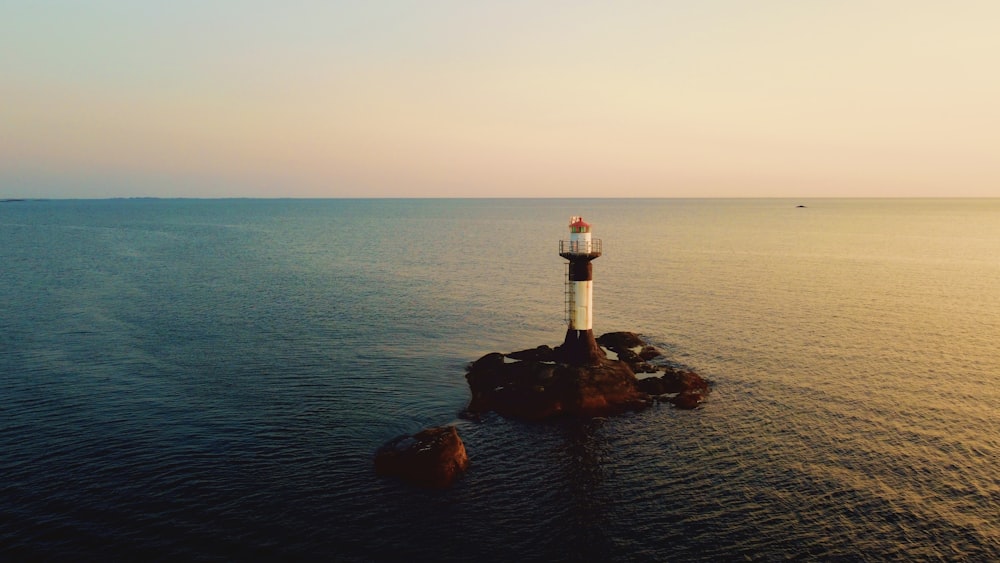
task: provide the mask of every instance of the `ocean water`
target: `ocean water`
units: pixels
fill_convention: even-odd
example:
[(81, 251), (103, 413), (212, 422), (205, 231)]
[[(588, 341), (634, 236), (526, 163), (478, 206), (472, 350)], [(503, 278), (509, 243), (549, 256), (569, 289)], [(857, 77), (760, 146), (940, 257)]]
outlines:
[[(1000, 200), (141, 200), (33, 201), (0, 204), (0, 560), (56, 560), (629, 561), (686, 560), (994, 561), (1000, 553)], [(490, 415), (475, 423), (457, 418), (469, 398), (463, 367), (481, 355), (561, 342), (564, 262), (556, 253), (570, 215), (584, 215), (605, 247), (594, 267), (595, 333), (630, 329), (715, 383), (707, 403), (693, 412), (661, 406), (620, 417), (527, 424)], [(374, 474), (371, 455), (386, 439), (438, 424), (457, 424), (473, 463), (468, 474), (447, 491), (420, 490)]]

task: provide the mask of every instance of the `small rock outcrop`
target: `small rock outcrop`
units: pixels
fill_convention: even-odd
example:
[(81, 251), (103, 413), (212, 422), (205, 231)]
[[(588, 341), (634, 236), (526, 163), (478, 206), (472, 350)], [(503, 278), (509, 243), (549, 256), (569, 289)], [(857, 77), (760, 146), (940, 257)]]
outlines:
[(432, 488), (447, 488), (468, 469), (469, 462), (464, 445), (454, 426), (428, 428), (414, 435), (401, 435), (389, 441), (376, 451), (374, 462), (376, 473), (383, 476), (395, 476), (406, 482), (420, 486)]
[[(539, 420), (562, 414), (584, 416), (605, 416), (647, 408), (657, 398), (681, 408), (697, 408), (710, 386), (694, 372), (677, 370), (663, 365), (654, 365), (648, 362), (663, 355), (657, 349), (648, 345), (635, 333), (617, 332), (603, 335), (596, 342), (618, 355), (618, 359), (602, 358), (587, 365), (565, 364), (565, 356), (560, 349), (541, 346), (508, 354), (490, 353), (470, 364), (466, 376), (473, 397), (465, 413), (470, 415), (490, 411), (513, 418)], [(659, 376), (638, 379), (635, 373), (663, 373)]]
[(675, 395), (664, 399), (679, 408), (688, 409), (696, 408), (703, 400), (709, 391), (709, 384), (697, 374), (691, 371), (683, 371), (668, 367), (663, 367), (664, 375), (644, 378), (638, 380), (639, 388), (644, 392), (655, 397), (663, 397), (667, 395)]

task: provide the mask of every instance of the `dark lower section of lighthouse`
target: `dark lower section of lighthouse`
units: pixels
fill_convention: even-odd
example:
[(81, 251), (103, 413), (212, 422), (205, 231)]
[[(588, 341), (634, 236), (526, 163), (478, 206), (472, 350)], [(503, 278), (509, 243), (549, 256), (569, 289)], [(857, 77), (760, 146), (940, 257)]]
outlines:
[(571, 328), (567, 330), (563, 344), (556, 349), (559, 356), (565, 363), (573, 365), (597, 365), (607, 358), (602, 348), (597, 343), (592, 329), (584, 330), (576, 330)]

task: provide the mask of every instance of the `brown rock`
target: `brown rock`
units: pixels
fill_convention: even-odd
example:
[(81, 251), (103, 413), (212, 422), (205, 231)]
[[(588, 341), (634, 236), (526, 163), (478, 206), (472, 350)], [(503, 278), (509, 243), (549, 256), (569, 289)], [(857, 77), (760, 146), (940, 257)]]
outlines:
[(695, 372), (687, 371), (682, 371), (668, 368), (661, 378), (665, 385), (666, 393), (673, 393), (696, 392), (703, 394), (708, 392), (709, 388), (709, 384)]
[(681, 393), (669, 400), (678, 408), (683, 409), (688, 409), (688, 410), (697, 408), (703, 400), (703, 397), (701, 393), (696, 391), (689, 391)]
[(661, 377), (647, 377), (639, 379), (638, 378), (637, 385), (640, 390), (645, 393), (652, 396), (657, 396), (669, 393), (666, 389), (666, 385)]
[(641, 346), (645, 346), (645, 343), (638, 334), (631, 332), (612, 332), (604, 334), (597, 338), (597, 342), (604, 347), (611, 349), (621, 348), (622, 349), (627, 349)]
[[(571, 361), (565, 354), (566, 343), (555, 349), (544, 346), (503, 355), (498, 353), (487, 354), (470, 365), (466, 374), (472, 397), (462, 416), (474, 419), (480, 414), (490, 411), (509, 417), (536, 420), (562, 414), (585, 416), (603, 416), (648, 407), (652, 402), (652, 397), (668, 394), (689, 394), (682, 398), (675, 397), (669, 400), (680, 408), (695, 408), (709, 391), (709, 384), (695, 373), (651, 364), (646, 359), (658, 357), (661, 353), (652, 346), (645, 345), (637, 334), (629, 332), (603, 334), (595, 341), (619, 354), (617, 360), (587, 355), (587, 362)], [(638, 380), (635, 373), (660, 373), (664, 375)], [(633, 350), (641, 346), (641, 352), (637, 355)]]
[(587, 416), (604, 416), (631, 410), (639, 410), (650, 405), (649, 397), (637, 388), (637, 378), (626, 363), (606, 360), (600, 364), (593, 366), (567, 366), (563, 369), (556, 371), (553, 386), (564, 405), (564, 409), (571, 414)]
[(621, 348), (613, 350), (617, 353), (619, 360), (627, 363), (631, 365), (635, 365), (641, 363), (641, 358), (634, 352), (630, 349), (626, 348)]
[(659, 350), (652, 346), (647, 345), (642, 348), (638, 355), (643, 360), (648, 361), (652, 359), (663, 355)]
[(467, 469), (469, 462), (464, 445), (454, 426), (428, 428), (414, 435), (401, 435), (391, 440), (377, 450), (374, 461), (376, 473), (385, 476), (394, 476), (415, 485), (436, 488), (446, 488)]
[(709, 384), (696, 373), (688, 371), (681, 371), (666, 367), (666, 372), (661, 377), (649, 377), (638, 380), (638, 388), (648, 394), (655, 397), (668, 394), (677, 394), (667, 400), (678, 408), (687, 409), (697, 408), (704, 399), (705, 395), (709, 392)]
[(599, 416), (643, 408), (649, 405), (649, 397), (637, 388), (635, 375), (626, 363), (618, 361), (604, 360), (598, 364), (586, 366), (528, 361), (498, 364), (479, 362), (473, 364), (466, 375), (472, 394), (472, 400), (467, 410), (471, 413), (493, 411), (508, 417), (536, 420), (560, 414)]
[[(654, 373), (659, 369), (647, 363), (651, 359), (662, 356), (661, 352), (654, 347), (646, 344), (637, 333), (627, 332), (615, 332), (603, 334), (596, 341), (601, 345), (617, 354), (619, 360), (627, 363), (634, 373)], [(638, 353), (633, 350), (637, 348), (641, 348)]]
[(556, 351), (548, 345), (541, 345), (536, 348), (524, 350), (507, 354), (507, 357), (518, 360), (528, 360), (542, 362), (555, 361), (556, 357)]

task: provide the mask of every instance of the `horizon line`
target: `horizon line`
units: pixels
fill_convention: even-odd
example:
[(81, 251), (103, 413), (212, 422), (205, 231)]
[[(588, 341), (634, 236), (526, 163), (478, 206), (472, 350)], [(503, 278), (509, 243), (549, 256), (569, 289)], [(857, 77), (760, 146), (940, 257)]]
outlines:
[(163, 200), (167, 201), (188, 200), (216, 201), (237, 200), (284, 201), (351, 200), (571, 200), (582, 201), (605, 200), (703, 200), (708, 199), (725, 200), (807, 200), (868, 199), (872, 200), (925, 199), (1000, 199), (1000, 196), (923, 195), (917, 196), (892, 195), (875, 195), (871, 196), (676, 196), (638, 197), (622, 196), (618, 197), (596, 196), (579, 197), (563, 196), (369, 196), (328, 196), (324, 197), (304, 196), (287, 196), (277, 197), (255, 196), (118, 196), (96, 197), (6, 197), (0, 198), (0, 203), (37, 202), (44, 201), (99, 201), (122, 200)]

